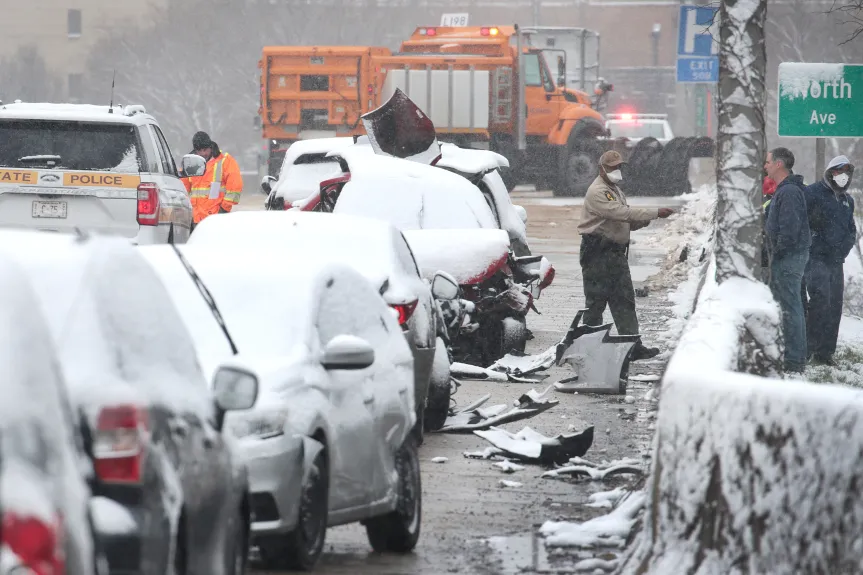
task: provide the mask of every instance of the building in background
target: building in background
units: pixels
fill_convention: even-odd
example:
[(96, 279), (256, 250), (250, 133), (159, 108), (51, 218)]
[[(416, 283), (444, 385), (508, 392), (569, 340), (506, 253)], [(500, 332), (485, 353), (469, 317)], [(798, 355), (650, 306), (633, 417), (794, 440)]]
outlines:
[[(14, 59), (23, 49), (35, 48), (46, 64), (47, 70), (60, 79), (62, 98), (73, 102), (80, 99), (84, 91), (84, 74), (88, 56), (93, 46), (104, 33), (120, 26), (150, 24), (154, 10), (168, 6), (169, 0), (0, 0), (0, 60)], [(110, 90), (110, 86), (106, 86), (106, 95)]]

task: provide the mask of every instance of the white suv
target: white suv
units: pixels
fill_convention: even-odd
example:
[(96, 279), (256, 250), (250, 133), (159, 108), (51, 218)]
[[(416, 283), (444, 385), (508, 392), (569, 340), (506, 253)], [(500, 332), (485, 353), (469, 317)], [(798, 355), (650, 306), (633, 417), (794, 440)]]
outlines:
[(155, 119), (141, 106), (102, 106), (59, 104), (0, 103), (0, 227), (24, 228), (67, 233), (79, 230), (126, 237), (138, 244), (183, 243), (189, 238), (192, 215), (192, 207), (168, 145)]

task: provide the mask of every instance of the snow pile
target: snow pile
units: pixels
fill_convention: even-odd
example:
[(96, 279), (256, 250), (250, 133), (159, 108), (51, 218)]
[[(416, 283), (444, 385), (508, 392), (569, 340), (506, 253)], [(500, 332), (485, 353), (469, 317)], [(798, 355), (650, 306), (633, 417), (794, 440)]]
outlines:
[(694, 309), (699, 292), (703, 289), (707, 277), (712, 277), (708, 266), (712, 262), (717, 198), (716, 186), (702, 186), (699, 190), (687, 196), (688, 200), (679, 213), (671, 217), (662, 234), (653, 234), (642, 240), (647, 246), (664, 248), (668, 254), (659, 274), (650, 279), (650, 289), (654, 291), (669, 290), (669, 299), (673, 304), (671, 317), (664, 332), (657, 335), (656, 341), (669, 350), (679, 337)]
[[(646, 498), (644, 492), (634, 492), (626, 498), (609, 514), (597, 517), (583, 523), (560, 522), (548, 521), (541, 526), (540, 533), (545, 536), (545, 541), (548, 546), (589, 548), (602, 547), (623, 547), (636, 521), (636, 516), (643, 506)], [(670, 573), (679, 571), (667, 571)]]

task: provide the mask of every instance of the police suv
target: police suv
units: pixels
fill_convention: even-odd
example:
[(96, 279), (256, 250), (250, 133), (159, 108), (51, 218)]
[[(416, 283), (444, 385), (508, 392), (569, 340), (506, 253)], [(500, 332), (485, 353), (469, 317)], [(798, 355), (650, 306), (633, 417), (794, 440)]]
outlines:
[(24, 228), (55, 232), (73, 233), (77, 230), (126, 237), (136, 244), (183, 243), (189, 238), (192, 216), (192, 207), (168, 145), (155, 119), (141, 106), (102, 106), (59, 104), (34, 104), (17, 102), (13, 104), (0, 104), (0, 227)]

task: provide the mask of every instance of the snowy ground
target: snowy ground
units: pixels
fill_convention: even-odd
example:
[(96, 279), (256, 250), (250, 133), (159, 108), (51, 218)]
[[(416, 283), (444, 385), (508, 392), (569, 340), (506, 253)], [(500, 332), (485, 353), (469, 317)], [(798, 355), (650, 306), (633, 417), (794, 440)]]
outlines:
[[(610, 528), (620, 535), (638, 498), (612, 517), (579, 527), (572, 525), (604, 516), (623, 493), (637, 487), (641, 478), (634, 475), (610, 476), (603, 480), (540, 477), (546, 469), (531, 464), (508, 473), (493, 461), (465, 458), (464, 453), (484, 450), (489, 444), (475, 435), (438, 435), (429, 435), (420, 451), (423, 476), (423, 532), (416, 553), (407, 556), (371, 555), (362, 527), (351, 526), (329, 530), (325, 555), (315, 572), (322, 574), (463, 574), (570, 573), (612, 566), (620, 551), (619, 540), (603, 535)], [(584, 458), (597, 464), (634, 458), (647, 471), (656, 405), (653, 380), (663, 372), (664, 360), (634, 363), (627, 392), (633, 403), (627, 403), (625, 396), (555, 394), (560, 404), (531, 420), (502, 426), (513, 433), (527, 425), (548, 437), (595, 426), (595, 441)], [(575, 229), (580, 213), (580, 200), (552, 198), (549, 193), (515, 190), (512, 200), (525, 206), (529, 215), (528, 232), (533, 251), (548, 256), (557, 269), (556, 280), (536, 304), (543, 315), (530, 314), (528, 322), (536, 337), (529, 344), (527, 353), (538, 353), (559, 342), (584, 300), (578, 260), (579, 237)], [(643, 287), (647, 278), (663, 268), (667, 250), (652, 239), (666, 236), (675, 219), (655, 223), (635, 236), (631, 258), (636, 287)], [(489, 404), (509, 403), (532, 388), (539, 390), (572, 373), (566, 368), (552, 368), (548, 380), (538, 385), (466, 380), (455, 398), (463, 406), (490, 392)], [(636, 299), (647, 343), (666, 343), (667, 320), (673, 315), (663, 287), (651, 287), (648, 296)], [(593, 536), (593, 548), (546, 546), (539, 528), (550, 521), (545, 530), (558, 543), (582, 542)], [(682, 199), (645, 199), (646, 204), (681, 206)], [(240, 207), (255, 210), (260, 200), (250, 194)]]

